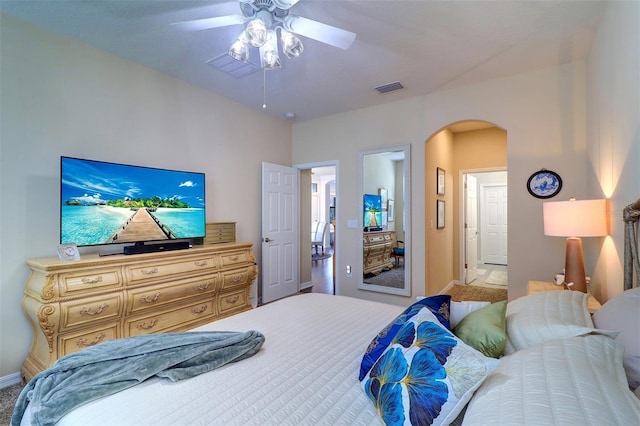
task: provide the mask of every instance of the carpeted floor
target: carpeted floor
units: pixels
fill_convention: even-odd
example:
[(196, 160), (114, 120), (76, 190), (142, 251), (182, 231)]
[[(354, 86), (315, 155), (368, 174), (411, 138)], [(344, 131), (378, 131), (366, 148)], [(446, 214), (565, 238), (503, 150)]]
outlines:
[(11, 417), (15, 403), (23, 387), (21, 384), (15, 385), (0, 389), (0, 425), (5, 426), (9, 426)]
[(404, 288), (404, 275), (405, 271), (402, 263), (399, 267), (386, 270), (381, 272), (377, 275), (366, 276), (363, 278), (364, 283), (377, 285), (395, 288)]
[(458, 301), (489, 301), (493, 303), (498, 301), (507, 300), (507, 289), (482, 287), (471, 285), (454, 285), (445, 293), (451, 295), (453, 300)]

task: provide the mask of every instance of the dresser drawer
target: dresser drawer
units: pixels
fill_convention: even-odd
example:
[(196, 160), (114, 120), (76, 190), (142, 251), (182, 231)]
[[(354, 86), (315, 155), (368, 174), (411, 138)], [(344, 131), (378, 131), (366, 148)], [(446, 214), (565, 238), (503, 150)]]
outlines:
[(74, 300), (60, 303), (61, 316), (60, 323), (61, 330), (79, 326), (100, 321), (119, 318), (122, 314), (123, 309), (123, 295), (120, 293), (111, 295), (91, 297), (80, 300)]
[(237, 291), (221, 294), (218, 297), (218, 308), (220, 315), (228, 315), (239, 311), (246, 310), (250, 308), (248, 301), (248, 292), (245, 288)]
[(202, 320), (209, 318), (213, 319), (216, 313), (215, 310), (214, 298), (212, 296), (210, 299), (201, 301), (184, 306), (158, 313), (138, 316), (134, 318), (125, 320), (125, 332), (126, 336), (132, 336), (166, 331), (187, 329), (190, 324), (194, 322), (202, 322)]
[(221, 264), (223, 268), (227, 267), (231, 267), (239, 265), (254, 264), (254, 259), (252, 253), (248, 250), (240, 250), (236, 251), (225, 252), (220, 254)]
[(68, 272), (61, 273), (58, 278), (59, 282), (59, 286), (60, 296), (66, 296), (83, 292), (101, 290), (116, 289), (122, 287), (122, 280), (119, 267), (112, 267), (114, 268), (94, 269), (90, 271)]
[(222, 290), (229, 289), (241, 286), (245, 286), (250, 285), (256, 274), (252, 272), (256, 269), (253, 265), (250, 267), (240, 268), (232, 270), (226, 271), (221, 271), (221, 279), (222, 283), (221, 288)]
[(105, 341), (114, 339), (120, 337), (120, 327), (119, 323), (111, 323), (98, 328), (92, 327), (91, 331), (80, 331), (76, 333), (65, 333), (59, 335), (59, 343), (60, 357), (80, 350), (87, 347), (96, 345)]
[(216, 255), (204, 256), (186, 260), (159, 262), (151, 262), (143, 264), (128, 266), (125, 269), (129, 285), (136, 285), (150, 280), (157, 281), (162, 281), (176, 276), (185, 275), (190, 275), (218, 270)]
[(228, 243), (235, 242), (235, 222), (229, 222), (225, 223), (210, 223), (206, 224), (206, 236), (204, 240), (204, 244), (209, 244)]
[(187, 280), (140, 288), (128, 291), (128, 296), (129, 304), (128, 313), (136, 313), (142, 310), (156, 307), (195, 296), (207, 294), (207, 293), (214, 294), (218, 288), (220, 277), (218, 273), (216, 273), (193, 280)]

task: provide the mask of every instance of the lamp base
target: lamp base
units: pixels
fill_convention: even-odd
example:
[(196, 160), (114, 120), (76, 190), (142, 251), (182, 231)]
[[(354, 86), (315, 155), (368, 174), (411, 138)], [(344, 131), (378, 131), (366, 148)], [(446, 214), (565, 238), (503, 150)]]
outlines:
[(569, 237), (567, 239), (565, 259), (565, 283), (573, 283), (570, 289), (587, 293), (587, 288), (582, 245), (581, 239), (577, 237)]

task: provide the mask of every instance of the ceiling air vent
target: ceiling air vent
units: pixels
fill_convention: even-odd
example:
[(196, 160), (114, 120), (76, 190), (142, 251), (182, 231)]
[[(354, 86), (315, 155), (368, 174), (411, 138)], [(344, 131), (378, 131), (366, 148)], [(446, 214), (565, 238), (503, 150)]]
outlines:
[(234, 59), (226, 53), (205, 62), (209, 65), (235, 78), (241, 78), (256, 72), (261, 71), (261, 69), (258, 65), (254, 64), (250, 61), (246, 63), (241, 62)]
[(381, 94), (389, 93), (390, 92), (400, 90), (406, 88), (399, 81), (395, 81), (397, 82), (393, 82), (373, 88)]

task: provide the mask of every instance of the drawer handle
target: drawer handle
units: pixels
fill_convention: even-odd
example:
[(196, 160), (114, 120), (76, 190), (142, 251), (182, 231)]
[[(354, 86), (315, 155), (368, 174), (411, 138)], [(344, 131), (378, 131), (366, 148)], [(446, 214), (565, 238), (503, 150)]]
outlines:
[(200, 284), (196, 284), (196, 289), (199, 290), (207, 290), (211, 283), (211, 281), (207, 281), (207, 282)]
[(101, 276), (98, 276), (94, 277), (85, 277), (81, 279), (81, 282), (84, 284), (92, 284), (99, 283), (103, 281), (103, 277)]
[(236, 283), (240, 282), (243, 278), (243, 275), (239, 274), (232, 277), (231, 280)]
[(78, 312), (82, 315), (87, 315), (91, 316), (98, 315), (105, 311), (109, 306), (107, 303), (103, 303), (103, 304), (99, 306), (96, 310), (92, 310), (89, 308), (84, 307)]
[(206, 261), (197, 261), (196, 260), (195, 265), (199, 267), (204, 267), (208, 265), (208, 262)]
[(228, 258), (232, 261), (238, 261), (240, 259), (239, 256), (235, 255), (236, 256), (231, 256)]
[(239, 295), (233, 295), (235, 296), (230, 296), (225, 299), (226, 302), (230, 304), (235, 304), (239, 299)]
[(207, 305), (203, 305), (198, 308), (193, 308), (192, 307), (191, 312), (195, 314), (200, 314), (206, 311), (208, 307)]
[(148, 297), (147, 295), (143, 295), (141, 298), (142, 301), (147, 303), (151, 303), (155, 302), (160, 298), (161, 294), (162, 293), (156, 293), (153, 298)]
[(77, 346), (81, 348), (95, 345), (102, 342), (106, 336), (104, 333), (101, 333), (97, 335), (93, 341), (87, 341), (86, 339), (82, 338), (78, 339), (76, 343)]
[(141, 272), (144, 275), (152, 275), (158, 273), (158, 268), (152, 268), (150, 269), (142, 269)]
[(146, 322), (144, 322), (137, 324), (136, 328), (140, 330), (147, 330), (152, 328), (156, 325), (158, 321), (157, 319), (153, 319), (148, 326)]

